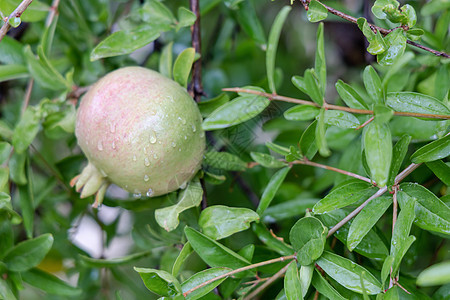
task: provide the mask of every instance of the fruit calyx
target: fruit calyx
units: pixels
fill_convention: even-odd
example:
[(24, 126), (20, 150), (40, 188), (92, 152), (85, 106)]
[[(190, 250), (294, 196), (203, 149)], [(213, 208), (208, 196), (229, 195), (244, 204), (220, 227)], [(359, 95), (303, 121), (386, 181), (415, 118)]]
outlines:
[(107, 177), (102, 174), (93, 164), (89, 162), (88, 164), (79, 175), (75, 176), (70, 182), (71, 187), (75, 187), (76, 191), (78, 192), (82, 191), (79, 198), (85, 198), (95, 194), (95, 201), (92, 206), (95, 208), (102, 204), (104, 196), (106, 192), (107, 187), (111, 184), (107, 178)]

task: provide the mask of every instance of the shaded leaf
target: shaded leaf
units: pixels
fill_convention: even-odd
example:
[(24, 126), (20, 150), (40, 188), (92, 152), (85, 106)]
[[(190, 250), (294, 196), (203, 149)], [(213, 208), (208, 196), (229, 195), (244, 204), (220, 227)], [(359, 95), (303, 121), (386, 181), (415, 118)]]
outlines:
[(320, 112), (316, 119), (317, 119), (317, 124), (315, 130), (315, 142), (321, 156), (327, 157), (327, 156), (331, 155), (331, 152), (328, 147), (326, 139), (326, 133), (325, 114), (326, 110), (323, 108), (321, 108)]
[(253, 160), (258, 163), (262, 166), (266, 168), (280, 168), (287, 165), (283, 162), (268, 154), (257, 152), (251, 152), (250, 154)]
[(316, 217), (304, 217), (296, 222), (290, 231), (289, 238), (292, 245), (297, 253), (297, 261), (302, 265), (309, 265), (312, 263), (322, 255), (325, 245), (328, 230)]
[(24, 152), (29, 146), (32, 142), (39, 131), (40, 127), (40, 118), (41, 120), (40, 112), (35, 107), (29, 106), (25, 111), (20, 120), (14, 129), (14, 133), (12, 143), (16, 152), (20, 153)]
[(303, 299), (301, 282), (300, 281), (296, 261), (295, 263), (295, 260), (290, 263), (288, 268), (285, 274), (284, 283), (284, 288), (287, 300), (296, 300)]
[(241, 1), (239, 4), (240, 8), (236, 10), (237, 19), (240, 25), (247, 35), (248, 35), (256, 42), (262, 45), (266, 44), (266, 39), (263, 27), (256, 13), (254, 5), (252, 1)]
[(200, 111), (203, 117), (207, 117), (208, 116), (214, 111), (226, 103), (230, 100), (228, 95), (224, 93), (223, 93), (218, 96), (214, 98), (204, 101), (199, 102), (198, 105)]
[(346, 299), (337, 292), (325, 278), (323, 278), (321, 274), (316, 270), (315, 271), (312, 279), (312, 283), (315, 289), (321, 294), (329, 298), (330, 299), (342, 300)]
[(307, 69), (305, 72), (304, 76), (304, 80), (307, 91), (307, 93), (314, 102), (321, 106), (323, 105), (323, 99), (324, 95), (321, 88), (319, 80), (316, 73), (314, 69)]
[(417, 285), (422, 286), (430, 286), (441, 285), (450, 283), (450, 261), (445, 261), (440, 263), (435, 264), (427, 268), (420, 273), (417, 278)]
[[(191, 289), (202, 284), (207, 281), (217, 277), (226, 274), (232, 270), (228, 268), (218, 267), (208, 269), (204, 270), (193, 275), (188, 279), (182, 283), (182, 292), (185, 293)], [(204, 296), (224, 281), (228, 277), (224, 277), (224, 278), (214, 281), (186, 295), (186, 300), (195, 300), (200, 298)]]
[(444, 158), (450, 155), (450, 135), (447, 135), (442, 138), (434, 141), (422, 147), (412, 154), (411, 161), (416, 164), (418, 163), (434, 161), (440, 159)]
[(300, 148), (302, 155), (306, 156), (309, 160), (312, 160), (315, 155), (316, 154), (318, 149), (315, 141), (316, 135), (317, 120), (316, 120), (311, 123), (303, 133), (300, 140)]
[(177, 276), (183, 264), (189, 256), (193, 251), (193, 250), (189, 242), (186, 242), (181, 250), (174, 263), (172, 269), (172, 274), (173, 276)]
[(278, 238), (274, 236), (273, 232), (269, 231), (262, 223), (252, 223), (252, 229), (257, 236), (261, 241), (264, 244), (270, 249), (282, 255), (291, 255), (294, 253), (294, 249), (283, 241)]
[(159, 62), (159, 72), (163, 75), (169, 78), (172, 78), (172, 73), (173, 55), (172, 51), (173, 47), (173, 42), (171, 42), (164, 46), (161, 52), (161, 54)]
[(62, 296), (79, 296), (83, 290), (72, 286), (55, 276), (51, 274), (41, 270), (37, 268), (33, 268), (25, 272), (21, 273), (21, 276), (24, 281), (29, 284), (50, 294)]
[(319, 199), (313, 198), (304, 198), (300, 197), (293, 200), (283, 202), (273, 205), (269, 207), (265, 210), (262, 218), (264, 222), (275, 223), (278, 221), (284, 220), (289, 218), (301, 216), (305, 213), (307, 209), (311, 209), (314, 205)]
[(266, 142), (266, 146), (271, 150), (275, 152), (284, 156), (289, 154), (290, 151), (289, 148), (284, 147), (274, 143), (270, 142)]
[(445, 185), (450, 186), (450, 167), (445, 163), (441, 160), (435, 160), (437, 161), (428, 162), (426, 163), (427, 167), (431, 169), (432, 171)]
[(28, 69), (26, 66), (15, 64), (9, 64), (7, 65), (0, 65), (0, 82), (22, 78), (25, 78), (30, 76)]
[(134, 253), (126, 256), (117, 258), (109, 259), (99, 259), (93, 258), (83, 255), (79, 255), (80, 258), (82, 262), (86, 265), (90, 267), (99, 268), (110, 268), (127, 264), (131, 262), (150, 255), (152, 253), (149, 251), (144, 251), (142, 252)]
[(169, 273), (165, 271), (161, 270), (146, 268), (142, 268), (134, 267), (134, 270), (139, 273), (143, 281), (145, 286), (151, 291), (159, 295), (164, 296), (174, 297), (181, 292), (181, 285), (176, 278)]
[(392, 160), (390, 168), (389, 175), (388, 185), (393, 185), (394, 183), (395, 178), (397, 175), (399, 171), (408, 149), (408, 146), (411, 140), (411, 136), (407, 135), (403, 135), (394, 146), (393, 149)]
[(194, 24), (197, 18), (195, 14), (191, 11), (188, 9), (184, 7), (179, 7), (178, 10), (178, 22), (176, 25), (176, 30), (179, 30), (180, 28), (190, 26)]
[(205, 162), (206, 164), (215, 168), (231, 171), (242, 171), (247, 168), (247, 164), (243, 161), (237, 156), (227, 152), (208, 151), (205, 155)]

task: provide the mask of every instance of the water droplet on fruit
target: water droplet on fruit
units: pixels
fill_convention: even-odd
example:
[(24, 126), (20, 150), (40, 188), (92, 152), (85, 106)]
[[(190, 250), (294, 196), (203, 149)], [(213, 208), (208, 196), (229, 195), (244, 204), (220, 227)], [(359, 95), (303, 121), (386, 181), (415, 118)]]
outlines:
[(146, 194), (148, 197), (151, 197), (154, 193), (152, 189), (150, 188), (149, 188)]
[(134, 194), (133, 192), (133, 197), (136, 199), (140, 199), (142, 196), (143, 195), (139, 192), (135, 192)]
[(156, 132), (152, 130), (151, 132), (150, 130), (150, 143), (154, 144), (154, 142), (155, 144), (157, 140), (156, 133)]
[(176, 143), (174, 142), (172, 142), (172, 147), (176, 148), (174, 147), (176, 147)]
[(162, 142), (160, 141), (158, 141), (158, 144), (162, 144)]
[(145, 182), (149, 181), (149, 177), (146, 173), (146, 175), (144, 175), (144, 181), (147, 181)]
[(146, 155), (147, 153), (147, 151), (146, 147), (143, 147), (143, 150)]
[(146, 157), (145, 156), (144, 163), (146, 167), (147, 165), (147, 168), (150, 164), (149, 159)]
[(97, 147), (99, 151), (103, 151), (104, 148), (103, 147), (102, 141), (98, 141), (98, 143)]
[(184, 139), (187, 140), (187, 136), (185, 134)]
[(186, 124), (186, 120), (180, 117), (178, 117), (178, 121), (179, 119), (183, 125)]
[(158, 155), (155, 153), (153, 156), (153, 157), (155, 160), (158, 159)]
[(179, 187), (181, 189), (185, 189), (187, 185), (187, 182), (183, 182)]
[(113, 133), (116, 131), (116, 127), (115, 123), (110, 123), (110, 132)]
[(114, 140), (112, 143), (112, 149), (116, 149), (116, 145)]
[(192, 125), (192, 131), (195, 132), (197, 131), (195, 130), (197, 130), (195, 125)]
[(134, 155), (132, 159), (134, 160), (132, 161), (136, 161), (137, 159), (136, 155)]

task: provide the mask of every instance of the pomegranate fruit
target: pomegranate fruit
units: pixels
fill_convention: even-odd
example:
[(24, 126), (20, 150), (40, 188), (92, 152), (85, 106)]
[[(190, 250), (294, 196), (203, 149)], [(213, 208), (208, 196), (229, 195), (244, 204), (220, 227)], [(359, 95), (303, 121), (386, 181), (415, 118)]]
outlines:
[(184, 187), (189, 180), (194, 176), (200, 167), (205, 147), (205, 135), (201, 125), (202, 118), (196, 104), (184, 88), (177, 83), (154, 71), (140, 67), (125, 67), (112, 72), (100, 79), (86, 94), (82, 99), (78, 109), (75, 133), (80, 147), (88, 159), (88, 163), (81, 173), (72, 180), (71, 184), (76, 186), (76, 190), (81, 192), (81, 198), (96, 194), (95, 207), (101, 204), (108, 185), (112, 183), (138, 196), (145, 195), (150, 197), (165, 194)]

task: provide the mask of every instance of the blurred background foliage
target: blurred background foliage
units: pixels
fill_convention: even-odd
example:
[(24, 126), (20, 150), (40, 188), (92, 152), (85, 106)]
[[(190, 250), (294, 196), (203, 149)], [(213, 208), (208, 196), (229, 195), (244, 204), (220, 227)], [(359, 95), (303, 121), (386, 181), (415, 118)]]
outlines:
[[(8, 271), (8, 265), (0, 264), (0, 272), (3, 276), (0, 288), (6, 294), (5, 281), (18, 299), (155, 299), (159, 297), (147, 291), (133, 265), (170, 271), (186, 239), (183, 229), (186, 224), (198, 229), (199, 208), (193, 208), (180, 215), (180, 227), (168, 233), (158, 226), (154, 217), (155, 209), (175, 203), (174, 195), (152, 199), (137, 199), (115, 187), (109, 189), (103, 206), (99, 210), (91, 209), (92, 198), (82, 199), (69, 185), (70, 179), (79, 172), (86, 162), (76, 143), (73, 133), (74, 105), (77, 101), (76, 87), (88, 87), (107, 72), (124, 66), (137, 65), (158, 70), (162, 49), (173, 42), (173, 58), (192, 44), (189, 27), (164, 32), (158, 39), (133, 53), (91, 61), (91, 53), (97, 45), (114, 31), (129, 28), (139, 17), (138, 11), (145, 1), (81, 0), (61, 1), (57, 9), (58, 13), (51, 24), (46, 24), (52, 2), (48, 0), (34, 2), (23, 16), (21, 24), (10, 31), (0, 44), (0, 93), (1, 109), (0, 132), (0, 155), (3, 170), (10, 169), (10, 181), (2, 175), (2, 197), (10, 192), (12, 208), (18, 215), (0, 205), (0, 257), (20, 242), (49, 233), (53, 235), (53, 243), (42, 261), (35, 261), (31, 252), (22, 257), (31, 269)], [(201, 0), (202, 58), (203, 84), (207, 100), (220, 95), (224, 87), (260, 86), (268, 90), (265, 65), (267, 36), (275, 17), (287, 1)], [(285, 146), (296, 145), (310, 121), (288, 121), (281, 116), (292, 104), (273, 102), (264, 112), (250, 121), (214, 133), (215, 144), (208, 146), (234, 153), (247, 162), (251, 162), (250, 151), (269, 153), (264, 143), (272, 141)], [(327, 194), (333, 185), (344, 180), (343, 175), (309, 166), (294, 166), (263, 218), (267, 227), (279, 237), (288, 239), (289, 231), (297, 219), (318, 200)], [(329, 103), (343, 104), (333, 85), (339, 78), (350, 84), (364, 97), (368, 97), (363, 87), (362, 70), (377, 59), (365, 51), (367, 44), (358, 27), (333, 16), (329, 16), (324, 23), (328, 87), (325, 95)], [(308, 97), (292, 85), (290, 78), (313, 66), (316, 46), (316, 24), (308, 22), (303, 8), (297, 0), (283, 28), (277, 52), (275, 78), (278, 94), (304, 99)], [(392, 67), (374, 66), (382, 78), (387, 91), (416, 91), (442, 99), (442, 90), (448, 87), (448, 60), (407, 47), (405, 55)], [(242, 172), (226, 172), (212, 169), (216, 173), (227, 178), (219, 185), (206, 182), (208, 205), (255, 208), (255, 200), (261, 196), (275, 170), (257, 166)], [(402, 284), (407, 288), (415, 285), (413, 278), (426, 267), (438, 261), (449, 259), (449, 240), (413, 226), (412, 233), (417, 239), (407, 253), (402, 265)], [(435, 0), (424, 6), (425, 1), (408, 1), (418, 12), (418, 26), (426, 31), (420, 43), (449, 52), (448, 26), (450, 15), (449, 6)], [(327, 131), (327, 140), (333, 155), (328, 158), (317, 157), (314, 161), (364, 174), (360, 156), (361, 142), (355, 130), (335, 130)], [(426, 121), (414, 118), (395, 118), (389, 123), (394, 141), (406, 133), (412, 137), (409, 155), (447, 130), (448, 121)], [(251, 243), (256, 245), (252, 263), (280, 256), (261, 242), (252, 230), (246, 230), (220, 241), (226, 246), (236, 251)], [(410, 181), (420, 182), (448, 204), (450, 200), (447, 187), (424, 164), (410, 176)], [(390, 27), (389, 21), (374, 19), (370, 12), (371, 1), (324, 1), (350, 15), (364, 17), (380, 26)], [(61, 89), (54, 76), (49, 83), (38, 67), (30, 71), (27, 54), (35, 55), (41, 46), (53, 70), (61, 75)], [(380, 269), (380, 261), (347, 250), (344, 244), (335, 241), (334, 252), (342, 254), (372, 269)], [(195, 253), (190, 256), (180, 274), (183, 279), (207, 267)], [(434, 294), (436, 299), (448, 299), (449, 285), (439, 288), (422, 288), (415, 296), (422, 300)], [(374, 227), (387, 246), (390, 239), (390, 210)], [(262, 295), (260, 299), (274, 299), (282, 287), (282, 282), (277, 282)], [(15, 0), (2, 0), (0, 10), (6, 16), (20, 3)], [(180, 6), (189, 7), (188, 1), (163, 1), (175, 13)], [(261, 274), (274, 274), (280, 267), (280, 263), (260, 268)], [(20, 153), (11, 149), (11, 144), (26, 143), (31, 138), (32, 144)], [(27, 117), (38, 120), (18, 127), (20, 118), (28, 110)], [(65, 283), (52, 278), (46, 282), (40, 271), (48, 272), (63, 279)], [(363, 298), (341, 288), (340, 292), (350, 299)], [(211, 293), (203, 299), (220, 299)], [(226, 294), (227, 284), (219, 290)], [(227, 290), (234, 289), (231, 279)], [(47, 244), (52, 238), (43, 235)], [(35, 79), (30, 90), (30, 77)]]

